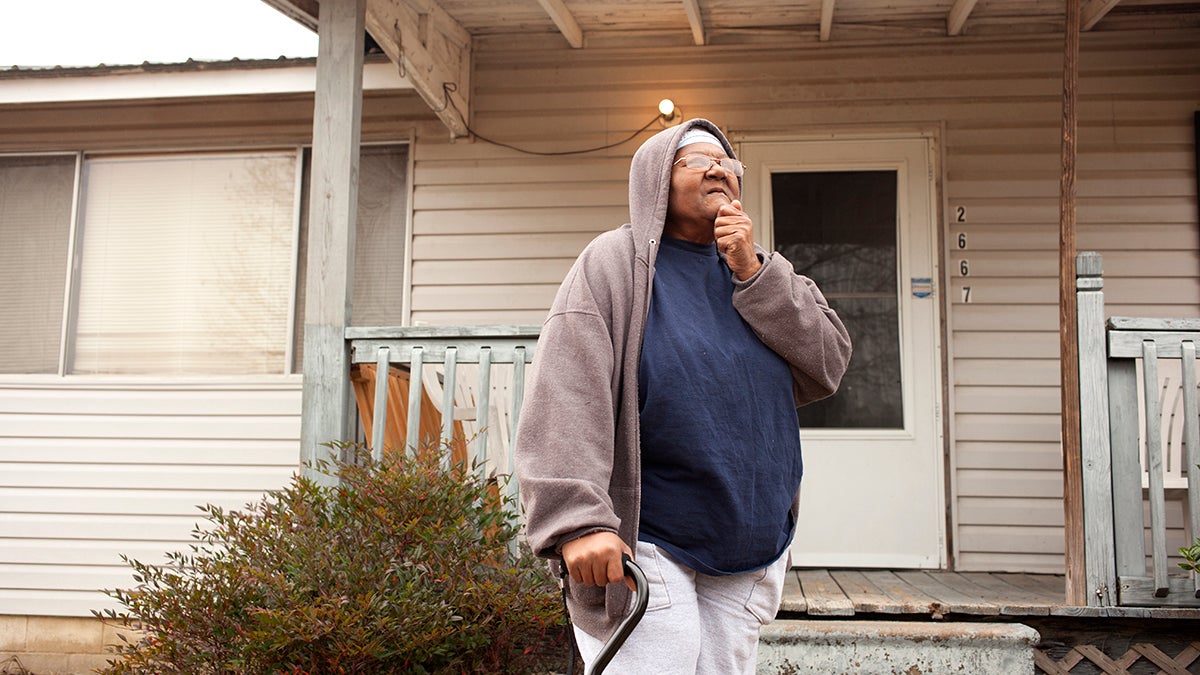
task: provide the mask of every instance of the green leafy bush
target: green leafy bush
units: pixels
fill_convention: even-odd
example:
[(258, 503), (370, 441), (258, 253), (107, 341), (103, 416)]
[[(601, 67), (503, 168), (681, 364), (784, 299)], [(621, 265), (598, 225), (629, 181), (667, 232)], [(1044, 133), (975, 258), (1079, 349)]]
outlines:
[[(1179, 552), (1185, 562), (1179, 564), (1183, 569), (1200, 574), (1200, 537), (1196, 537), (1191, 546), (1180, 547)], [(1189, 476), (1189, 480), (1196, 480), (1200, 476), (1200, 472), (1194, 476)], [(1196, 469), (1200, 469), (1200, 465), (1197, 465)]]
[(169, 554), (166, 566), (126, 559), (139, 585), (135, 589), (108, 591), (124, 608), (97, 614), (143, 631), (141, 640), (118, 646), (106, 673), (457, 673), (546, 671), (543, 660), (561, 660), (566, 651), (563, 612), (547, 569), (526, 552), (514, 557), (509, 550), (517, 534), (496, 491), (463, 467), (443, 470), (432, 451), (418, 457), (390, 456), (376, 465), (337, 463), (338, 487), (323, 487), (302, 476), (241, 511), (205, 506), (207, 526), (195, 528), (190, 552)]
[(1200, 573), (1200, 537), (1197, 537), (1191, 546), (1179, 548), (1179, 553), (1184, 558), (1185, 562), (1179, 564), (1183, 569), (1195, 572)]

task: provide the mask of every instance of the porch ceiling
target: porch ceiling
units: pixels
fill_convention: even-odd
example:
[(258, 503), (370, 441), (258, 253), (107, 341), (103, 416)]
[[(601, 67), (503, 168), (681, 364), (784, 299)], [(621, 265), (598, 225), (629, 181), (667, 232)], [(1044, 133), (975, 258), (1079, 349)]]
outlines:
[[(960, 35), (1003, 35), (1062, 33), (1065, 0), (368, 0), (368, 12), (395, 14), (401, 7), (421, 16), (441, 11), (471, 38), (534, 38), (554, 34), (576, 49), (655, 37), (674, 43), (721, 44), (781, 36), (824, 42), (873, 40), (886, 41), (915, 37), (954, 37)], [(1125, 30), (1200, 25), (1200, 2), (1193, 0), (1082, 0), (1083, 30)], [(262, 0), (309, 27), (315, 27), (318, 0)]]
[[(584, 48), (617, 39), (655, 34), (700, 45), (750, 40), (758, 36), (784, 35), (822, 41), (985, 34), (1062, 32), (1065, 0), (495, 0), (439, 0), (440, 6), (473, 36), (520, 35), (559, 32), (572, 46)], [(1184, 0), (1082, 0), (1084, 30), (1128, 28), (1163, 24), (1163, 16), (1200, 15), (1200, 2)], [(367, 0), (374, 4), (390, 0)]]
[[(734, 44), (859, 43), (891, 44), (913, 40), (952, 40), (970, 36), (996, 37), (1062, 34), (1065, 24), (1065, 0), (367, 0), (367, 30), (390, 58), (405, 70), (409, 79), (456, 136), (467, 132), (451, 106), (467, 112), (472, 49), (483, 44), (558, 46), (579, 49), (647, 44), (709, 46)], [(1082, 31), (1144, 30), (1200, 26), (1200, 2), (1192, 0), (1081, 0)], [(262, 0), (287, 15), (315, 30), (319, 0)], [(442, 82), (457, 82), (457, 91), (444, 91)]]

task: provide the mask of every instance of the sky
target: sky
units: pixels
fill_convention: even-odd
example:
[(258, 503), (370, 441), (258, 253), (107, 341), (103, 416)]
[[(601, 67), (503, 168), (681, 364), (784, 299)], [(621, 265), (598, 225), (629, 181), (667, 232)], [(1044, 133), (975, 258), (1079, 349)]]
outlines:
[(260, 0), (0, 0), (0, 68), (61, 66), (134, 65), (144, 63), (180, 63), (190, 58), (201, 61), (317, 56), (317, 35)]

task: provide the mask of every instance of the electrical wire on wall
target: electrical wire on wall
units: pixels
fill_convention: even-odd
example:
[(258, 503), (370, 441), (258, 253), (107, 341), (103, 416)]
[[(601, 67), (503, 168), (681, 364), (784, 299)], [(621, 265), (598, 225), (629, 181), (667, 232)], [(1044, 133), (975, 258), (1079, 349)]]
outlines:
[(468, 124), (466, 117), (449, 95), (458, 90), (455, 82), (444, 82), (442, 86), (444, 99), (443, 110), (451, 106), (462, 120), (467, 131), (476, 138), (484, 142), (525, 154), (540, 156), (562, 156), (582, 154), (604, 150), (619, 146), (632, 140), (644, 132), (657, 122), (661, 122), (664, 127), (679, 123), (682, 117), (669, 99), (664, 99), (659, 105), (660, 114), (654, 117), (640, 128), (628, 136), (615, 142), (604, 145), (582, 149), (563, 151), (536, 151), (522, 148), (486, 137), (479, 133)]

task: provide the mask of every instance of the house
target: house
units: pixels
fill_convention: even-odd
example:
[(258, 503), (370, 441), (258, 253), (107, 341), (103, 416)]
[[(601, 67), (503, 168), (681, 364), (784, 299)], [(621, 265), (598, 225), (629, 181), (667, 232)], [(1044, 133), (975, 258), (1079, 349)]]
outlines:
[[(349, 325), (538, 324), (572, 259), (594, 235), (626, 221), (627, 164), (640, 139), (667, 123), (656, 107), (671, 98), (682, 117), (708, 117), (727, 131), (747, 165), (745, 203), (764, 246), (784, 251), (823, 286), (856, 339), (855, 369), (833, 402), (804, 412), (807, 479), (794, 560), (800, 567), (1052, 574), (1064, 572), (1063, 457), (1060, 441), (1058, 242), (1064, 64), (1064, 3), (1029, 0), (674, 2), (326, 0), (323, 45), (343, 59), (318, 59), (315, 89), (78, 94), (92, 84), (209, 77), (216, 82), (313, 64), (233, 64), (0, 73), (0, 327), (0, 613), (39, 626), (83, 616), (105, 600), (93, 590), (122, 582), (121, 552), (143, 558), (185, 543), (197, 502), (239, 503), (276, 484), (354, 420), (344, 383), (344, 298), (354, 297)], [(1196, 114), (1200, 107), (1200, 10), (1194, 3), (1091, 0), (1081, 14), (1077, 112), (1078, 248), (1103, 252), (1109, 315), (1200, 317), (1200, 219), (1197, 214)], [(179, 204), (222, 179), (242, 190), (208, 219), (231, 227), (211, 250), (192, 236)], [(363, 149), (358, 211), (349, 206), (349, 173), (312, 155), (346, 155), (360, 134)], [(359, 127), (353, 58), (363, 25), (385, 56), (364, 68)], [(292, 17), (316, 28), (315, 0), (266, 0)], [(347, 222), (357, 212), (353, 291), (347, 291)], [(335, 368), (309, 373), (301, 352), (317, 348)], [(1176, 508), (1168, 524), (1175, 541), (1184, 541), (1184, 517)], [(312, 201), (308, 178), (341, 188)], [(313, 142), (313, 105), (331, 122)], [(178, 230), (144, 227), (170, 215)], [(137, 214), (141, 202), (156, 202), (159, 213)]]

